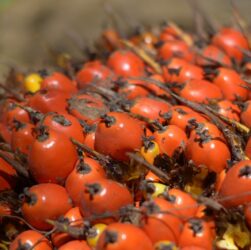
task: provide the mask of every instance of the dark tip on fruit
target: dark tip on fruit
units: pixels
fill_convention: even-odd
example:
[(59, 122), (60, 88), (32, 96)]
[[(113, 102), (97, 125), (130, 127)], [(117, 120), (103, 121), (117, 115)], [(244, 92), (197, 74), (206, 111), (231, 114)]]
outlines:
[(36, 124), (44, 119), (45, 116), (43, 116), (45, 115), (37, 111), (32, 111), (28, 113), (29, 115), (29, 117), (32, 123), (35, 124)]
[(155, 188), (154, 184), (145, 180), (146, 181), (142, 181), (141, 183), (141, 187), (140, 189), (144, 191), (148, 194), (153, 194), (155, 192)]
[(172, 118), (172, 111), (164, 112), (166, 113), (161, 113), (161, 112), (160, 110), (159, 116), (165, 120), (168, 121)]
[(63, 126), (71, 126), (72, 124), (72, 122), (66, 119), (63, 115), (56, 114), (52, 116), (52, 120), (58, 123)]
[(117, 242), (118, 238), (118, 234), (117, 233), (113, 231), (107, 231), (109, 230), (105, 231), (105, 245), (109, 244), (113, 244)]
[(14, 110), (17, 106), (17, 104), (13, 102), (10, 102), (8, 105), (8, 110)]
[(105, 124), (107, 127), (111, 127), (116, 121), (116, 120), (113, 116), (109, 116), (105, 114), (105, 115), (102, 116), (102, 120)]
[(165, 60), (161, 58), (156, 61), (158, 62), (160, 66), (168, 66), (170, 64), (170, 60)]
[(91, 167), (87, 164), (82, 161), (80, 161), (77, 166), (76, 168), (78, 173), (80, 173), (84, 175), (85, 174), (86, 174), (90, 173), (91, 169)]
[(37, 202), (37, 198), (36, 194), (30, 192), (29, 189), (30, 188), (25, 188), (23, 192), (23, 196), (21, 198), (23, 197), (26, 204), (27, 203), (32, 206), (36, 204)]
[(101, 185), (98, 183), (93, 183), (91, 184), (86, 184), (86, 188), (85, 192), (89, 194), (90, 196), (90, 200), (93, 200), (94, 196), (99, 193), (102, 189)]
[(219, 74), (219, 70), (211, 68), (212, 67), (205, 67), (204, 69), (204, 73), (207, 75), (212, 75), (212, 74), (216, 76), (220, 75)]
[(198, 142), (200, 147), (204, 148), (203, 147), (203, 144), (206, 143), (210, 142), (212, 139), (213, 141), (213, 139), (210, 134), (209, 134), (207, 130), (203, 130), (205, 131), (199, 132), (196, 131), (197, 136), (194, 140), (194, 142)]
[(176, 199), (176, 197), (177, 196), (171, 195), (167, 192), (165, 192), (162, 194), (164, 198), (168, 201), (172, 203), (175, 203)]
[(149, 137), (145, 136), (142, 136), (142, 139), (145, 153), (147, 150), (148, 150), (153, 148), (154, 146), (153, 140), (156, 138), (153, 136), (147, 136)]
[(70, 224), (70, 220), (62, 215), (58, 217), (57, 221), (61, 223)]
[(194, 219), (190, 219), (189, 222), (189, 228), (193, 231), (193, 235), (195, 236), (203, 231), (203, 229), (202, 220), (197, 218), (192, 218)]
[(90, 229), (89, 227), (86, 234), (87, 236), (88, 237), (92, 238), (97, 236), (97, 230), (95, 228), (91, 227)]
[(182, 115), (187, 115), (188, 113), (184, 110), (181, 108), (176, 108), (175, 111)]
[(87, 134), (95, 131), (96, 129), (96, 124), (91, 125), (87, 124), (88, 123), (82, 120), (79, 120), (79, 122), (85, 133), (87, 133)]
[(49, 74), (47, 70), (45, 69), (40, 69), (42, 70), (38, 70), (38, 74), (42, 77), (44, 78), (48, 76), (49, 76)]
[(18, 130), (26, 127), (26, 124), (15, 119), (13, 121), (13, 125), (15, 130), (18, 131)]
[(251, 176), (251, 166), (247, 165), (243, 167), (239, 170), (239, 177), (243, 177), (250, 178)]
[(156, 49), (157, 47), (157, 49), (163, 46), (165, 42), (160, 40), (161, 41), (157, 41), (154, 45)]
[(203, 124), (199, 125), (199, 124), (195, 118), (192, 118), (188, 120), (188, 124), (194, 128), (195, 128), (195, 129), (199, 127), (199, 126), (204, 127), (204, 125)]
[(146, 209), (146, 214), (150, 215), (153, 214), (160, 212), (160, 207), (153, 201), (147, 201), (143, 203), (143, 207), (147, 208)]
[(20, 239), (18, 242), (18, 248), (17, 246), (16, 250), (29, 250), (33, 248), (30, 244), (26, 242), (27, 243), (22, 243)]
[(200, 39), (199, 39), (195, 41), (194, 44), (195, 46), (201, 49), (204, 49), (202, 48), (206, 45), (204, 40)]
[(183, 67), (178, 68), (177, 69), (175, 68), (168, 68), (168, 72), (170, 75), (174, 75), (179, 76), (180, 72), (182, 68)]
[(36, 139), (40, 142), (42, 142), (48, 139), (49, 137), (49, 128), (47, 126), (41, 125), (37, 127), (34, 130), (34, 131), (36, 135)]
[(161, 243), (161, 244), (157, 246), (156, 250), (172, 250), (177, 249), (175, 245), (176, 244), (169, 242), (171, 243)]

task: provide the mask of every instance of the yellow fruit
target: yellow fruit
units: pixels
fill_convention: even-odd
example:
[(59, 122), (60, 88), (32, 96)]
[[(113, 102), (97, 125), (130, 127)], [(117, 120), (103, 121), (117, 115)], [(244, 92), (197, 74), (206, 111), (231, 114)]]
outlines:
[(189, 183), (185, 185), (185, 191), (193, 195), (201, 195), (203, 192), (202, 182), (196, 180), (195, 182), (195, 180), (191, 183)]
[(41, 87), (41, 83), (43, 80), (43, 79), (39, 74), (35, 73), (32, 73), (27, 76), (26, 77), (24, 81), (24, 87), (26, 91), (33, 93), (37, 92), (40, 88)]
[[(160, 183), (152, 182), (150, 182), (146, 184), (146, 189), (143, 194), (144, 194), (144, 195), (146, 199), (148, 194), (151, 195), (152, 198), (155, 198), (162, 194), (166, 191), (168, 190), (168, 186)], [(153, 192), (148, 192), (148, 188), (152, 191)]]
[(140, 151), (141, 154), (148, 163), (153, 164), (155, 157), (160, 153), (158, 144), (156, 142), (152, 141), (149, 143), (151, 143), (149, 147), (147, 148), (145, 148), (145, 146), (142, 147)]
[(154, 247), (155, 250), (166, 250), (164, 249), (173, 250), (178, 250), (177, 245), (176, 247), (175, 243), (168, 241), (162, 240), (164, 241), (160, 241), (155, 244)]
[(105, 229), (108, 226), (105, 224), (100, 223), (96, 224), (91, 228), (89, 233), (86, 239), (87, 242), (90, 247), (94, 248), (96, 245), (99, 238), (101, 234)]

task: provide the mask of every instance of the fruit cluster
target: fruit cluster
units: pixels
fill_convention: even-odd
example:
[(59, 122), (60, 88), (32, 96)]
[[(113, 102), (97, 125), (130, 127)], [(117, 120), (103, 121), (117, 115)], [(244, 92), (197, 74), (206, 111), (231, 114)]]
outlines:
[(61, 69), (50, 73), (45, 70), (29, 74), (22, 80), (23, 88), (18, 92), (5, 86), (5, 99), (1, 102), (0, 185), (0, 197), (1, 249), (19, 250), (23, 249), (44, 250), (56, 249), (63, 250), (133, 250), (174, 250), (249, 249), (251, 242), (250, 232), (251, 224), (251, 140), (251, 93), (249, 83), (251, 72), (249, 39), (245, 32), (230, 27), (221, 29), (203, 39), (197, 35), (186, 33), (171, 22), (158, 30), (138, 32), (123, 40), (113, 28), (105, 30), (95, 53), (89, 53), (90, 59), (80, 64), (67, 57), (60, 61)]

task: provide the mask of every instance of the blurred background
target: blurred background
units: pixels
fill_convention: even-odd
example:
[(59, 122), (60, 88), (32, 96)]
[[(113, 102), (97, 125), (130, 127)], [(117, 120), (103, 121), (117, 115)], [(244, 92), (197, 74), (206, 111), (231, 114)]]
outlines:
[[(178, 23), (182, 27), (192, 30), (194, 22), (193, 15), (193, 10), (186, 0), (82, 0), (0, 0), (0, 79), (3, 79), (9, 66), (15, 66), (28, 71), (46, 66), (49, 62), (48, 49), (54, 49), (64, 51), (76, 56), (80, 53), (81, 49), (91, 44), (100, 35), (101, 29), (110, 24), (114, 17), (120, 28), (125, 31), (139, 25), (154, 25), (166, 20), (171, 20)], [(201, 4), (210, 15), (216, 20), (223, 24), (229, 24), (232, 20), (232, 16), (230, 0), (198, 0)], [(236, 0), (235, 2), (239, 9), (242, 15), (247, 21), (251, 22), (251, 0)]]

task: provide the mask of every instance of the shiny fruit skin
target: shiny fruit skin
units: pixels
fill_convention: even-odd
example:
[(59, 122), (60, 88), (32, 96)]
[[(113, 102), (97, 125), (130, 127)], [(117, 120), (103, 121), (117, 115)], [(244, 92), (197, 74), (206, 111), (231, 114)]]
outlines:
[(130, 112), (146, 117), (153, 120), (157, 119), (161, 119), (160, 114), (161, 113), (163, 113), (168, 112), (171, 106), (169, 103), (164, 101), (160, 99), (148, 97), (140, 97), (136, 99), (135, 99), (131, 108), (130, 107)]
[(224, 97), (223, 96), (221, 89), (217, 86), (208, 81), (204, 80), (200, 80), (195, 79), (188, 81), (184, 84), (182, 90), (178, 91), (180, 96), (188, 100), (200, 103), (203, 103), (208, 104), (208, 103), (213, 101), (220, 100)]
[(248, 90), (245, 88), (246, 84), (241, 78), (241, 77), (235, 70), (227, 68), (222, 67), (217, 69), (216, 77), (213, 79), (213, 83), (217, 85), (221, 90), (223, 94), (224, 99), (231, 101), (241, 100), (244, 101), (247, 99), (248, 94)]
[(83, 129), (80, 124), (78, 120), (74, 116), (64, 113), (66, 114), (55, 114), (47, 115), (43, 121), (43, 125), (47, 126), (52, 129), (67, 136), (67, 137), (72, 138), (82, 143), (84, 142), (84, 136)]
[(240, 120), (240, 115), (241, 111), (239, 107), (235, 104), (232, 102), (228, 100), (223, 100), (219, 102), (218, 102), (216, 106), (218, 113), (228, 118), (239, 122)]
[(171, 125), (175, 125), (182, 129), (184, 131), (186, 131), (187, 127), (190, 125), (189, 122), (190, 120), (194, 120), (198, 123), (199, 122), (205, 122), (206, 120), (202, 115), (194, 111), (186, 106), (180, 105), (175, 105), (170, 108), (170, 115), (169, 124)]
[[(28, 195), (25, 194), (25, 197), (21, 209), (24, 219), (34, 227), (40, 230), (48, 230), (54, 227), (46, 222), (47, 219), (54, 220), (58, 219), (60, 216), (65, 214), (71, 207), (71, 201), (64, 187), (57, 184), (51, 183), (44, 183), (42, 184), (38, 184), (33, 186), (28, 189)], [(57, 199), (54, 198), (57, 197)]]
[[(84, 220), (81, 214), (80, 215), (80, 211), (79, 207), (72, 207), (74, 208), (70, 208), (64, 215), (63, 218), (69, 222), (71, 226), (76, 227), (76, 228), (79, 227), (83, 226), (83, 220)], [(51, 235), (51, 240), (53, 244), (54, 247), (58, 247), (57, 248), (70, 241), (73, 240), (73, 237), (71, 236), (66, 232), (56, 232)]]
[(87, 245), (86, 241), (82, 240), (73, 240), (71, 241), (70, 241), (59, 247), (58, 250), (91, 250), (91, 248)]
[(65, 187), (75, 205), (80, 205), (81, 192), (80, 192), (84, 187), (87, 184), (91, 182), (96, 181), (100, 179), (105, 178), (105, 172), (102, 167), (97, 161), (93, 159), (85, 156), (83, 162), (78, 161), (75, 166), (71, 173), (68, 176), (65, 183)]
[(116, 51), (112, 53), (108, 59), (107, 64), (118, 76), (127, 77), (134, 77), (143, 76), (144, 74), (144, 64), (142, 60), (136, 55), (132, 52), (127, 50), (116, 50)]
[(167, 190), (162, 196), (173, 204), (176, 209), (178, 210), (182, 218), (185, 220), (195, 216), (196, 213), (198, 209), (198, 204), (196, 200), (189, 194), (177, 188), (173, 188), (168, 190)]
[(251, 161), (249, 160), (243, 160), (233, 165), (227, 172), (219, 191), (220, 201), (224, 206), (229, 207), (234, 207), (239, 205), (243, 205), (247, 204), (251, 202), (251, 195), (250, 191), (251, 185), (251, 177), (250, 179), (251, 173)]
[(35, 180), (39, 183), (53, 182), (54, 183), (63, 183), (71, 171), (72, 171), (77, 160), (77, 153), (75, 148), (71, 141), (64, 135), (53, 130), (49, 130), (48, 135), (40, 136), (35, 140), (31, 146), (30, 152), (28, 156), (29, 169), (31, 173)]
[(159, 56), (162, 60), (167, 60), (175, 56), (182, 58), (188, 61), (192, 61), (194, 57), (193, 53), (190, 50), (188, 46), (184, 41), (180, 40), (172, 40), (174, 41), (169, 40), (171, 41), (167, 41), (159, 48), (158, 52)]
[(139, 228), (131, 224), (121, 223), (114, 223), (109, 225), (108, 225), (101, 235), (98, 241), (97, 245), (96, 250), (129, 250), (133, 249), (142, 250), (152, 250), (154, 249), (152, 244), (150, 240), (144, 232)]
[(225, 27), (227, 28), (223, 28), (217, 33), (216, 33), (212, 39), (212, 44), (222, 49), (230, 58), (234, 58), (234, 60), (238, 63), (240, 63), (243, 59), (243, 54), (241, 50), (242, 49), (249, 50), (249, 46), (247, 40), (241, 32), (236, 30), (236, 29)]
[[(130, 158), (125, 154), (128, 152), (133, 152), (141, 148), (142, 144), (142, 137), (144, 134), (144, 124), (140, 121), (131, 117), (125, 113), (115, 112), (111, 112), (107, 114), (106, 118), (98, 124), (95, 137), (95, 150), (103, 154), (108, 155), (117, 160), (126, 161)], [(109, 121), (111, 118), (112, 122), (110, 124)]]
[[(53, 249), (49, 242), (47, 238), (46, 238), (41, 234), (35, 231), (31, 230), (26, 230), (28, 231), (24, 231), (21, 233), (11, 242), (9, 250), (19, 250), (20, 248), (20, 242), (22, 247), (26, 246), (25, 247), (25, 249), (29, 249), (32, 247), (33, 250), (51, 250)], [(42, 241), (37, 244), (35, 244), (39, 241)]]
[[(88, 183), (83, 189), (80, 201), (80, 208), (81, 212), (87, 219), (95, 215), (102, 215), (107, 212), (111, 213), (118, 212), (119, 209), (125, 206), (133, 204), (133, 200), (132, 196), (126, 187), (117, 182), (107, 179), (99, 179), (99, 180)], [(115, 214), (111, 218), (99, 219), (94, 222), (110, 223), (117, 219), (119, 215)]]
[(20, 123), (20, 127), (19, 124), (14, 130), (13, 128), (11, 139), (11, 146), (13, 150), (16, 150), (21, 152), (22, 153), (27, 155), (29, 153), (32, 142), (33, 144), (34, 139), (33, 135), (32, 135), (34, 127), (35, 126), (29, 123)]
[(155, 137), (154, 141), (158, 144), (160, 149), (160, 153), (162, 153), (166, 154), (171, 157), (172, 157), (173, 153), (180, 148), (184, 150), (186, 146), (187, 138), (187, 137), (184, 131), (177, 126), (173, 125), (168, 125), (162, 129), (157, 131), (153, 133), (154, 139)]
[[(223, 64), (230, 67), (232, 66), (232, 63), (230, 58), (226, 53), (225, 55), (224, 51), (215, 46), (210, 44), (204, 48), (203, 47), (202, 54), (204, 56), (198, 55), (197, 55), (196, 59), (196, 63), (201, 66), (207, 66), (211, 65), (211, 66), (219, 64)], [(209, 60), (212, 59), (213, 61)]]
[[(142, 218), (141, 225), (142, 230), (146, 233), (151, 240), (153, 244), (159, 241), (164, 240), (168, 240), (177, 244), (182, 227), (182, 223), (181, 216), (176, 208), (171, 203), (166, 200), (162, 198), (156, 198), (151, 201), (143, 203), (141, 209), (147, 213), (145, 218)], [(164, 213), (161, 211), (171, 211)]]
[(59, 72), (53, 72), (52, 74), (44, 78), (44, 79), (41, 84), (41, 89), (51, 90), (70, 93), (75, 93), (77, 92), (77, 88), (76, 87), (70, 79), (65, 75)]
[(205, 250), (212, 250), (213, 248), (213, 240), (214, 240), (209, 224), (203, 220), (196, 218), (192, 218), (185, 223), (179, 239), (179, 244), (177, 244), (181, 247), (184, 247), (193, 246), (205, 248)]
[(28, 105), (32, 108), (45, 114), (45, 113), (52, 112), (66, 113), (68, 109), (66, 109), (68, 105), (67, 100), (71, 95), (70, 93), (54, 90), (40, 90), (30, 97), (28, 101)]
[[(185, 150), (185, 155), (188, 160), (192, 160), (195, 165), (199, 167), (200, 165), (204, 165), (205, 166), (211, 171), (213, 171), (217, 173), (221, 172), (227, 165), (227, 160), (230, 160), (231, 158), (230, 150), (229, 149), (225, 143), (217, 139), (209, 139), (201, 143), (195, 140), (198, 138), (190, 138), (187, 143), (186, 152)], [(221, 157), (217, 157), (220, 153)]]
[(107, 67), (100, 62), (101, 61), (95, 60), (97, 61), (93, 61), (85, 63), (81, 69), (80, 69), (76, 75), (76, 79), (78, 84), (79, 89), (81, 89), (85, 88), (89, 85), (95, 82), (96, 83), (97, 81), (99, 85), (100, 84), (102, 80), (103, 81), (112, 76), (112, 71)]

